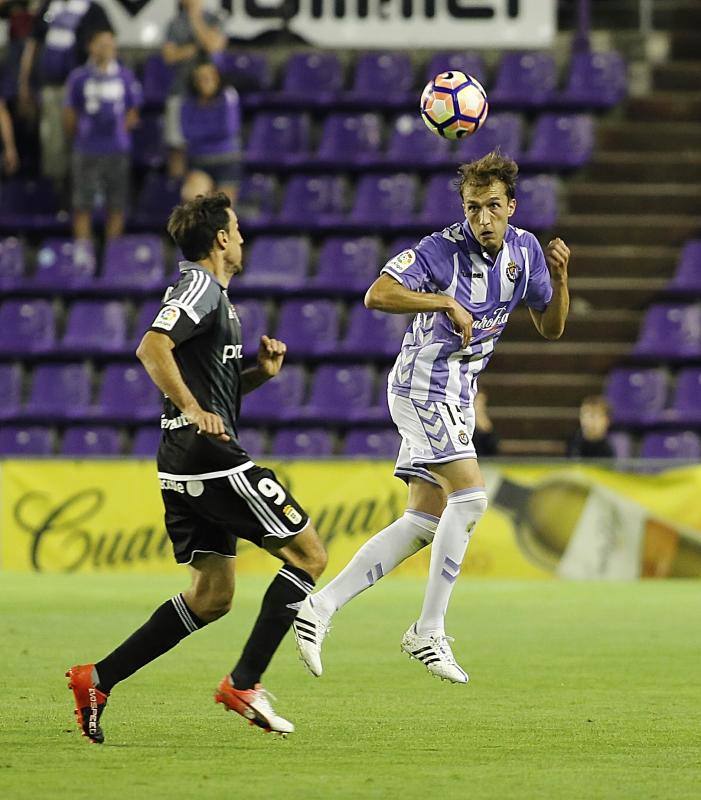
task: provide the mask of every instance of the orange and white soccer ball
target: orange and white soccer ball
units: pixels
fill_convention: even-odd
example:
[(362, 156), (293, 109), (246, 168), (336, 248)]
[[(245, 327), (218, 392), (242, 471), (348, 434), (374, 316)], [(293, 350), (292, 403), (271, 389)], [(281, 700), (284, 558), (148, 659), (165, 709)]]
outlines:
[(439, 74), (428, 82), (422, 93), (420, 105), (421, 115), (428, 128), (437, 135), (452, 140), (466, 137), (475, 133), (482, 125), (486, 119), (489, 107), (486, 92), (475, 78), (459, 71), (451, 70)]

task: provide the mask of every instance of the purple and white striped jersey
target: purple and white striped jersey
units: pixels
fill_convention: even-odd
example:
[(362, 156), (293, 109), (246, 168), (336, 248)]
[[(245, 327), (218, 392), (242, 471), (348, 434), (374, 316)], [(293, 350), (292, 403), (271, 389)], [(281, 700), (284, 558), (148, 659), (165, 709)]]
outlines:
[(481, 248), (466, 222), (457, 223), (423, 238), (416, 247), (403, 251), (388, 262), (381, 271), (395, 279), (408, 289), (451, 296), (474, 316), (473, 336), (468, 346), (464, 348), (447, 315), (442, 312), (417, 314), (405, 334), (400, 352), (389, 376), (388, 385), (391, 392), (423, 402), (438, 401), (453, 405), (470, 406), (477, 390), (477, 379), (486, 366), (513, 309), (523, 300), (527, 306), (539, 311), (544, 310), (553, 296), (550, 278), (542, 248), (533, 233), (508, 225), (502, 249), (494, 260)]

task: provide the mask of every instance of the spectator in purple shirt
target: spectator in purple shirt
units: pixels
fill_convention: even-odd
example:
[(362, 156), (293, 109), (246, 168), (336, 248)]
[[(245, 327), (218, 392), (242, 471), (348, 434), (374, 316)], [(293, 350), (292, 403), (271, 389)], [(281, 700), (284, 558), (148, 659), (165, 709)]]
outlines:
[(241, 119), (239, 97), (235, 89), (224, 86), (216, 66), (207, 60), (194, 67), (191, 78), (191, 91), (181, 106), (181, 125), (186, 146), (187, 162), (190, 171), (183, 186), (183, 197), (193, 199), (193, 182), (201, 183), (201, 173), (205, 173), (211, 180), (216, 190), (225, 192), (234, 203), (241, 177), (241, 145), (240, 141)]
[(141, 91), (133, 73), (118, 62), (115, 37), (109, 30), (94, 33), (88, 44), (90, 58), (85, 66), (73, 70), (68, 78), (64, 115), (67, 134), (73, 141), (72, 171), (73, 185), (73, 232), (76, 239), (87, 239), (91, 237), (91, 212), (96, 196), (103, 196), (108, 211), (104, 233), (109, 238), (121, 235), (124, 227), (124, 217), (129, 190), (130, 152), (131, 145), (130, 131), (137, 123)]

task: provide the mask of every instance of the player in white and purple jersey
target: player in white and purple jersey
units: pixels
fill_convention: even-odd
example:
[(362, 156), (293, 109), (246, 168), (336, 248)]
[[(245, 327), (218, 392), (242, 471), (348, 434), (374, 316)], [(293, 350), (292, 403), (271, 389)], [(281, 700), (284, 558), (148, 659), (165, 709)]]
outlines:
[(415, 313), (388, 381), (388, 399), (391, 416), (403, 438), (394, 472), (410, 486), (405, 514), (363, 545), (343, 571), (319, 592), (305, 598), (293, 627), (302, 659), (313, 674), (321, 675), (321, 646), (332, 616), (340, 607), (432, 541), (429, 575), (421, 614), (402, 638), (402, 650), (422, 662), (432, 674), (456, 683), (466, 683), (469, 677), (454, 659), (443, 624), (452, 588), (459, 574), (472, 532), (487, 508), (487, 499), (472, 440), (475, 423), (473, 405), (479, 375), (485, 368), (513, 309), (524, 301), (540, 334), (548, 340), (562, 336), (569, 307), (567, 280), (569, 250), (561, 238), (550, 241), (544, 254), (534, 234), (508, 224), (516, 208), (515, 187), (518, 168), (515, 162), (495, 152), (459, 168), (459, 188), (466, 219), (421, 240), (418, 245), (390, 259), (366, 294), (365, 305), (390, 313)]

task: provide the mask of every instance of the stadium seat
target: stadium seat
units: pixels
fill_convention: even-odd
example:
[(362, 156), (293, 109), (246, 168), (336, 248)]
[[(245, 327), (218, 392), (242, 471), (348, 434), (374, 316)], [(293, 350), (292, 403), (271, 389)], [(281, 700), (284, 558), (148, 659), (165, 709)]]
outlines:
[(334, 352), (338, 346), (339, 328), (339, 307), (333, 300), (288, 300), (281, 305), (278, 324), (275, 336), (287, 344), (288, 356), (299, 357), (326, 355)]
[(162, 167), (165, 161), (166, 146), (164, 140), (164, 120), (161, 112), (145, 111), (140, 114), (139, 123), (131, 132), (132, 140), (132, 160), (135, 165), (142, 168), (155, 169)]
[(132, 228), (163, 231), (169, 216), (174, 207), (180, 203), (181, 180), (177, 178), (171, 178), (158, 172), (154, 171), (147, 173), (137, 197), (133, 212), (130, 217), (130, 224)]
[(268, 381), (254, 391), (244, 396), (242, 404), (242, 418), (248, 423), (270, 422), (276, 420), (291, 420), (296, 419), (299, 413), (299, 409), (304, 397), (306, 384), (306, 376), (304, 368), (300, 366), (287, 364), (276, 377)]
[(545, 231), (551, 229), (557, 221), (558, 211), (557, 178), (547, 175), (540, 175), (536, 176), (527, 176), (520, 179), (517, 184), (516, 191), (517, 206), (516, 211), (510, 221), (512, 225), (535, 231)]
[(624, 431), (616, 431), (609, 434), (607, 438), (612, 447), (614, 453), (614, 457), (618, 459), (628, 459), (633, 457), (633, 443), (631, 435)]
[(4, 239), (0, 240), (0, 291), (7, 291), (23, 286), (27, 281), (25, 268), (24, 249), (23, 241), (15, 237), (9, 237)]
[(634, 349), (635, 356), (648, 357), (658, 359), (691, 359), (701, 357), (701, 305), (655, 304), (649, 308), (644, 319), (640, 335)]
[(281, 292), (298, 290), (306, 285), (311, 255), (309, 239), (302, 236), (291, 236), (283, 237), (261, 236), (256, 238), (247, 253), (245, 269), (237, 282), (240, 287), (267, 289), (272, 287)]
[(29, 354), (45, 354), (53, 351), (56, 346), (55, 321), (52, 304), (48, 300), (38, 299), (36, 300), (8, 300), (0, 305), (0, 355)]
[(144, 107), (162, 108), (168, 96), (174, 76), (173, 68), (166, 64), (160, 54), (152, 54), (144, 61), (142, 77), (142, 90)]
[(390, 132), (387, 152), (384, 159), (387, 167), (399, 169), (414, 169), (420, 166), (430, 167), (453, 166), (456, 158), (455, 151), (448, 140), (436, 136), (429, 131), (421, 118), (417, 113), (401, 115), (395, 119)]
[(213, 54), (212, 59), (226, 82), (230, 82), (238, 91), (247, 96), (243, 98), (247, 105), (252, 98), (250, 93), (268, 93), (273, 83), (273, 76), (270, 61), (264, 53), (233, 52), (227, 50)]
[[(426, 228), (427, 234), (431, 230), (439, 230), (453, 223), (464, 221), (465, 215), (457, 187), (457, 177), (455, 173), (439, 173), (431, 176), (426, 187), (422, 208), (417, 217), (417, 221)], [(396, 249), (396, 243), (389, 252), (390, 257), (405, 248)], [(417, 243), (412, 240), (412, 244)]]
[(104, 287), (125, 289), (131, 292), (161, 290), (165, 287), (163, 242), (160, 236), (152, 234), (131, 234), (108, 240), (105, 251), (104, 262), (100, 285)]
[(135, 351), (142, 338), (155, 319), (161, 306), (161, 302), (156, 300), (147, 300), (138, 309), (127, 348), (131, 352)]
[(91, 394), (91, 376), (87, 365), (75, 363), (57, 365), (53, 364), (36, 366), (32, 376), (29, 396), (21, 415), (26, 418), (43, 422), (54, 420), (85, 419), (89, 413)]
[(608, 378), (606, 394), (612, 411), (612, 420), (614, 424), (639, 426), (652, 425), (659, 421), (666, 403), (668, 388), (668, 375), (665, 369), (642, 369), (621, 368), (612, 371)]
[(489, 99), (492, 106), (506, 106), (518, 108), (546, 107), (553, 99), (557, 83), (557, 73), (554, 57), (548, 53), (528, 52), (507, 52), (502, 57), (498, 67), (495, 82), (489, 94)]
[(701, 239), (687, 241), (682, 250), (674, 277), (670, 285), (670, 288), (686, 291), (695, 292), (701, 292)]
[(261, 336), (270, 334), (269, 316), (265, 301), (256, 299), (246, 299), (235, 302), (235, 308), (241, 324), (242, 332), (243, 354), (244, 358), (256, 358)]
[(357, 428), (349, 431), (346, 435), (343, 447), (343, 455), (350, 456), (362, 456), (374, 458), (395, 459), (398, 453), (401, 440), (399, 435), (395, 429), (373, 429)]
[(115, 429), (107, 427), (72, 426), (65, 430), (60, 450), (61, 454), (65, 456), (80, 456), (84, 457), (103, 456), (114, 456), (119, 454), (121, 449), (119, 432)]
[(242, 179), (236, 204), (236, 211), (245, 234), (249, 229), (263, 230), (270, 227), (276, 215), (277, 203), (277, 181), (273, 175), (260, 173), (246, 173)]
[(327, 116), (323, 124), (319, 146), (314, 159), (317, 163), (326, 167), (357, 167), (370, 166), (383, 161), (380, 151), (382, 143), (382, 122), (380, 116), (374, 113), (355, 114), (335, 113)]
[(594, 144), (594, 129), (592, 116), (581, 114), (565, 115), (550, 113), (540, 115), (536, 122), (529, 150), (521, 156), (519, 162), (522, 167), (537, 170), (562, 170), (582, 167), (590, 160)]
[(343, 69), (338, 55), (334, 52), (312, 51), (314, 52), (294, 53), (289, 56), (285, 65), (281, 92), (272, 94), (272, 102), (282, 102), (289, 107), (295, 106), (328, 108), (333, 105), (343, 87)]
[(305, 114), (262, 111), (257, 113), (253, 120), (246, 150), (245, 160), (249, 168), (272, 169), (296, 166), (309, 160), (311, 136), (310, 118)]
[(274, 456), (291, 456), (309, 458), (317, 458), (331, 455), (334, 447), (333, 435), (329, 430), (321, 428), (298, 429), (300, 430), (288, 429), (278, 431), (273, 437), (271, 451)]
[(668, 415), (678, 425), (701, 425), (701, 369), (699, 367), (683, 369), (678, 372), (672, 407)]
[(65, 333), (59, 345), (59, 349), (66, 353), (83, 354), (101, 353), (114, 354), (124, 353), (127, 349), (127, 324), (124, 304), (120, 301), (75, 301), (68, 310)]
[(640, 458), (661, 458), (687, 460), (697, 462), (701, 457), (701, 439), (694, 431), (682, 431), (680, 432), (652, 432), (645, 435), (642, 440)]
[(0, 454), (7, 456), (44, 456), (53, 454), (55, 443), (55, 434), (51, 428), (42, 426), (1, 426), (0, 431)]
[(385, 230), (389, 227), (400, 227), (412, 224), (416, 202), (417, 180), (415, 176), (403, 172), (392, 175), (363, 175), (358, 182), (354, 204), (349, 218), (353, 224), (376, 230)]
[(267, 455), (266, 437), (264, 431), (259, 428), (243, 428), (238, 431), (238, 438), (241, 444), (248, 453), (254, 458), (265, 455)]
[(143, 421), (152, 420), (156, 426), (162, 412), (162, 395), (143, 368), (139, 365), (115, 363), (106, 365), (103, 371), (101, 383), (96, 404), (90, 411), (90, 417), (107, 421)]
[(326, 364), (319, 367), (313, 376), (309, 402), (301, 410), (301, 418), (319, 423), (328, 422), (364, 422), (373, 416), (370, 412), (374, 394), (374, 376), (372, 367), (365, 365), (339, 366), (330, 364)]
[(523, 129), (522, 117), (518, 114), (511, 112), (496, 112), (489, 115), (477, 134), (458, 141), (457, 146), (456, 158), (460, 163), (480, 158), (498, 147), (502, 153), (518, 161), (522, 151)]
[(33, 287), (49, 289), (60, 292), (69, 289), (78, 289), (91, 288), (95, 285), (96, 259), (93, 241), (64, 238), (52, 238), (44, 241), (38, 251), (36, 270), (31, 282)]
[(18, 416), (21, 407), (22, 385), (22, 369), (20, 364), (1, 363), (0, 366), (0, 420), (9, 420)]
[(344, 95), (344, 102), (349, 105), (382, 108), (393, 107), (402, 107), (416, 102), (414, 83), (414, 72), (410, 56), (406, 53), (398, 52), (380, 52), (362, 53), (356, 62), (352, 89)]
[(295, 175), (289, 180), (285, 189), (281, 210), (277, 223), (297, 229), (302, 228), (317, 229), (334, 228), (342, 222), (346, 204), (346, 182), (341, 176), (333, 175)]
[(358, 237), (352, 238), (330, 237), (324, 240), (319, 253), (317, 273), (309, 284), (315, 288), (335, 292), (339, 291), (359, 293), (364, 293), (378, 275), (381, 264), (379, 240), (372, 237)]
[(614, 107), (625, 98), (627, 91), (627, 65), (621, 54), (614, 52), (577, 52), (572, 55), (566, 87), (556, 98), (557, 105), (583, 109), (602, 109)]
[(53, 183), (48, 179), (29, 180), (14, 178), (3, 182), (0, 188), (0, 228), (13, 233), (19, 230), (37, 230), (43, 233), (66, 230), (68, 226), (68, 215), (60, 210), (60, 206)]
[(384, 356), (394, 358), (399, 351), (407, 327), (411, 318), (407, 315), (390, 314), (379, 311), (366, 309), (363, 304), (356, 304), (352, 308), (346, 333), (338, 346), (338, 352), (359, 357), (369, 357)]
[(153, 425), (143, 426), (137, 429), (132, 440), (131, 451), (131, 456), (154, 458), (157, 453), (161, 437), (161, 431), (159, 426), (154, 423)]
[(467, 51), (451, 51), (434, 54), (428, 63), (425, 72), (426, 83), (440, 73), (452, 70), (460, 71), (477, 79), (484, 88), (488, 89), (487, 72), (484, 60), (481, 55)]

